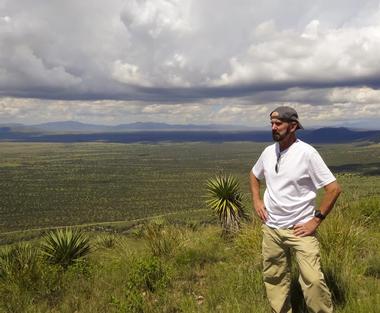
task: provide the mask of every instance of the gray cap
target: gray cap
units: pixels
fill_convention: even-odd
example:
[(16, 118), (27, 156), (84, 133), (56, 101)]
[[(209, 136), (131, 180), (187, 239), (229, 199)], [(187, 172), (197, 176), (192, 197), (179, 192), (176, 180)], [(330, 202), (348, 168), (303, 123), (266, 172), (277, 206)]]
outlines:
[(296, 122), (298, 126), (297, 125), (297, 129), (304, 129), (300, 122), (299, 121), (298, 114), (295, 109), (292, 108), (287, 106), (282, 106), (278, 107), (270, 113), (270, 117), (285, 121), (287, 122), (292, 121)]

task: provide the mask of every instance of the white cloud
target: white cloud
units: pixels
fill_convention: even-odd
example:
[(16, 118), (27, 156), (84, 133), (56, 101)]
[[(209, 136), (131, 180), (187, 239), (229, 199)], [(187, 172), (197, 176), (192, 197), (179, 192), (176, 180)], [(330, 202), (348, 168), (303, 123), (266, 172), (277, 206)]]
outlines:
[(192, 29), (188, 19), (188, 7), (189, 1), (185, 2), (177, 0), (139, 1), (133, 0), (131, 1), (127, 1), (124, 9), (122, 12), (122, 18), (124, 22), (129, 29), (145, 32), (155, 39), (164, 33), (169, 31), (172, 32), (186, 32)]
[[(106, 3), (98, 0), (68, 1), (21, 0), (17, 1), (0, 0), (0, 94), (1, 99), (0, 120), (33, 121), (64, 118), (95, 122), (118, 123), (124, 121), (151, 120), (177, 122), (196, 122), (207, 123), (228, 122), (242, 124), (261, 123), (267, 125), (266, 116), (260, 115), (261, 108), (269, 109), (280, 104), (289, 104), (306, 111), (311, 118), (311, 123), (332, 122), (339, 118), (349, 116), (345, 107), (357, 108), (358, 118), (368, 117), (378, 107), (380, 62), (380, 8), (378, 0), (343, 0), (310, 2), (299, 0), (290, 2), (275, 0), (260, 1), (240, 0), (233, 2), (226, 0), (111, 0)], [(326, 106), (330, 107), (332, 115), (325, 114)], [(16, 97), (35, 98), (22, 100)]]
[(1, 20), (6, 23), (9, 23), (11, 20), (12, 19), (8, 16), (5, 16), (1, 17)]
[(17, 122), (29, 124), (34, 124), (43, 122), (65, 120), (74, 120), (87, 123), (110, 124), (119, 124), (140, 121), (145, 122), (150, 121), (183, 124), (189, 123), (198, 124), (229, 124), (244, 125), (254, 127), (269, 127), (269, 113), (279, 105), (288, 105), (296, 108), (305, 127), (309, 128), (314, 126), (335, 125), (340, 125), (347, 121), (352, 123), (366, 119), (380, 119), (380, 105), (376, 98), (379, 91), (359, 89), (355, 92), (344, 89), (337, 89), (329, 94), (331, 101), (328, 105), (313, 105), (306, 102), (284, 101), (261, 102), (252, 98), (236, 99), (227, 98), (215, 100), (206, 100), (200, 103), (154, 104), (136, 101), (110, 101), (106, 100), (98, 101), (61, 101), (30, 99), (0, 98), (0, 123)]
[(117, 60), (114, 64), (114, 68), (112, 73), (112, 77), (117, 80), (124, 83), (128, 84), (144, 86), (149, 86), (149, 83), (144, 79), (143, 75), (139, 69), (140, 68), (136, 65), (131, 64), (127, 63), (123, 63), (119, 60)]
[(320, 21), (312, 20), (301, 33), (295, 30), (276, 30), (272, 20), (259, 25), (256, 30), (259, 35), (266, 34), (265, 41), (252, 43), (247, 50), (238, 57), (234, 56), (230, 59), (230, 72), (221, 74), (220, 79), (215, 81), (215, 85), (226, 85), (244, 83), (257, 83), (266, 84), (280, 82), (297, 83), (318, 81), (325, 82), (342, 81), (379, 74), (380, 70), (380, 60), (377, 55), (380, 48), (380, 22), (375, 25), (358, 28), (336, 28), (325, 30), (319, 30)]
[(308, 39), (315, 40), (318, 38), (319, 34), (319, 28), (320, 22), (317, 20), (313, 20), (306, 26), (304, 31), (301, 35), (301, 37)]
[(331, 103), (350, 103), (355, 105), (364, 104), (369, 104), (380, 105), (380, 90), (376, 90), (366, 87), (361, 88), (338, 88), (331, 91), (328, 97)]
[[(352, 1), (346, 1), (342, 10), (343, 1), (328, 2), (323, 1), (310, 7), (301, 1), (294, 2), (294, 6), (272, 0), (265, 3), (245, 0), (239, 0), (239, 5), (226, 0), (204, 2), (199, 0), (109, 1), (106, 6), (102, 1), (82, 1), (49, 2), (38, 0), (32, 3), (25, 1), (3, 2), (4, 12), (1, 20), (5, 30), (0, 32), (0, 45), (2, 52), (0, 67), (4, 69), (0, 75), (4, 93), (23, 90), (23, 94), (32, 89), (42, 94), (38, 89), (61, 88), (60, 93), (63, 98), (69, 86), (72, 97), (95, 93), (111, 97), (116, 90), (120, 96), (120, 84), (159, 87), (182, 87), (226, 85), (244, 83), (269, 84), (273, 82), (290, 82), (300, 80), (329, 80), (377, 73), (380, 67), (377, 56), (379, 45), (379, 24), (375, 18), (380, 12), (375, 1), (366, 1), (359, 7)], [(355, 17), (360, 15), (373, 22), (359, 25)], [(133, 97), (130, 89), (124, 93), (129, 98)], [(329, 7), (329, 14), (321, 15)], [(53, 90), (45, 97), (51, 97)]]

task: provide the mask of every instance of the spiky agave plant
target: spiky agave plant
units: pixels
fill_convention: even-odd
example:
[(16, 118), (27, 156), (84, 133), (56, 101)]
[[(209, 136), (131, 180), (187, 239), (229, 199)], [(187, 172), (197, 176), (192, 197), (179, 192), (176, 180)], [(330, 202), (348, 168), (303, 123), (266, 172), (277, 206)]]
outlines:
[(223, 175), (219, 175), (214, 178), (209, 179), (207, 182), (207, 194), (208, 198), (206, 201), (208, 207), (218, 214), (224, 235), (236, 231), (240, 228), (240, 222), (242, 218), (248, 217), (244, 211), (244, 207), (242, 201), (243, 197), (241, 192), (239, 183), (236, 177)]
[(76, 229), (64, 228), (66, 229), (58, 229), (50, 232), (45, 235), (43, 239), (41, 244), (41, 248), (42, 252), (46, 259), (49, 263), (61, 265), (65, 269), (72, 264), (81, 258), (87, 256), (90, 252), (90, 248), (89, 239), (82, 230)]

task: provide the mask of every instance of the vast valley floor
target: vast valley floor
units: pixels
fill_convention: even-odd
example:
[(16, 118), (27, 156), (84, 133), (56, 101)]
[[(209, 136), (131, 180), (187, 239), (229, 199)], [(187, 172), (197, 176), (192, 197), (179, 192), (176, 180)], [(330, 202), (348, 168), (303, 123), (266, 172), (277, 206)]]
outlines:
[[(0, 233), (38, 228), (130, 220), (168, 213), (194, 211), (205, 209), (205, 186), (207, 179), (219, 173), (233, 174), (239, 178), (243, 190), (247, 195), (247, 203), (249, 207), (248, 184), (248, 172), (260, 154), (265, 144), (241, 142), (237, 143), (199, 143), (125, 144), (97, 143), (64, 144), (50, 143), (43, 144), (31, 143), (0, 143)], [(335, 174), (350, 173), (360, 174), (354, 179), (344, 177), (342, 183), (348, 186), (358, 184), (358, 187), (347, 193), (377, 193), (380, 182), (380, 145), (357, 146), (353, 145), (323, 145), (317, 147)]]

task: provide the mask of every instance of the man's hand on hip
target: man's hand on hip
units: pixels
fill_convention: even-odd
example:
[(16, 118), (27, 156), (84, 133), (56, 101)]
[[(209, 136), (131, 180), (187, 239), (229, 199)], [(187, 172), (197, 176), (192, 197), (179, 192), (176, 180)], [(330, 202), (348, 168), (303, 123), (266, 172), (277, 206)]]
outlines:
[(293, 231), (294, 235), (302, 237), (313, 235), (316, 231), (321, 222), (321, 220), (317, 218), (313, 218), (307, 222), (303, 224), (298, 224), (294, 226), (294, 230)]
[(254, 205), (255, 210), (260, 219), (264, 222), (266, 222), (268, 218), (268, 214), (265, 207), (264, 202), (261, 200), (256, 200), (255, 204)]

